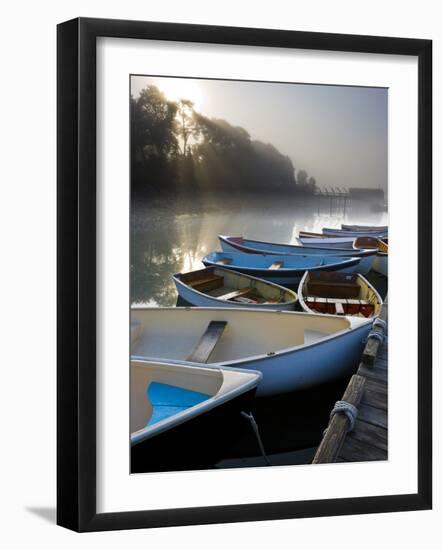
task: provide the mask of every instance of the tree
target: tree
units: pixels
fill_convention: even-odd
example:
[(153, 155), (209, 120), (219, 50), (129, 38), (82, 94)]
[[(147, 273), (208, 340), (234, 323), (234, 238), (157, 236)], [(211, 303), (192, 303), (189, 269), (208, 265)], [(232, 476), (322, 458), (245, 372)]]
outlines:
[(171, 162), (179, 151), (177, 136), (177, 124), (176, 120), (177, 104), (167, 100), (162, 92), (156, 87), (151, 85), (143, 89), (137, 99), (131, 98), (131, 169), (132, 181), (135, 191), (143, 189), (148, 185), (152, 185), (156, 181), (169, 181), (164, 177), (170, 170)]
[(182, 142), (182, 155), (185, 156), (188, 152), (188, 143), (191, 137), (196, 137), (198, 130), (196, 127), (194, 113), (194, 103), (189, 100), (181, 99), (177, 104), (177, 108), (178, 110), (177, 115), (179, 122), (179, 130), (178, 132)]
[(297, 176), (297, 184), (301, 187), (307, 187), (307, 183), (308, 175), (306, 171), (304, 170), (299, 170)]

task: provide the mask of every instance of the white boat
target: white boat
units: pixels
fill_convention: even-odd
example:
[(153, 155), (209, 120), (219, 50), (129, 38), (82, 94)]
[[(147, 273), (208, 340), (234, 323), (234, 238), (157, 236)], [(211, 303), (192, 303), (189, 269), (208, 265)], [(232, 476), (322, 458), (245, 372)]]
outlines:
[(328, 237), (324, 236), (320, 237), (305, 237), (299, 236), (298, 239), (303, 246), (323, 248), (340, 248), (353, 249), (354, 237)]
[(366, 248), (370, 248), (378, 250), (374, 259), (372, 269), (377, 272), (387, 277), (388, 275), (388, 244), (382, 240), (378, 238), (364, 236), (366, 237), (360, 237), (355, 239), (354, 244), (354, 248), (358, 249), (359, 247), (363, 246)]
[(260, 371), (264, 376), (257, 389), (257, 395), (266, 396), (300, 390), (350, 375), (356, 369), (372, 323), (370, 319), (355, 317), (342, 317), (294, 312), (223, 308), (131, 308), (131, 352), (133, 360), (148, 358), (180, 363), (188, 361), (216, 364), (221, 367), (227, 366)]
[(202, 307), (229, 307), (234, 308), (243, 307), (255, 309), (293, 310), (297, 301), (296, 293), (279, 285), (248, 275), (220, 267), (207, 267), (207, 268), (187, 273), (181, 273), (173, 275), (173, 279), (180, 296), (190, 304)]
[(323, 235), (327, 235), (335, 237), (352, 237), (371, 236), (381, 238), (387, 237), (388, 233), (387, 231), (383, 231), (353, 230), (355, 231), (340, 229), (332, 228), (328, 228), (324, 227), (322, 230)]
[(332, 235), (322, 233), (299, 230), (299, 237), (298, 237), (300, 240), (300, 237), (307, 239), (328, 239), (343, 238), (347, 241), (353, 238), (354, 237), (350, 236), (342, 231), (341, 235), (335, 237)]
[(359, 274), (346, 274), (330, 272), (326, 273), (315, 272), (306, 272), (301, 281), (298, 289), (300, 304), (304, 311), (311, 313), (329, 314), (366, 317), (374, 317), (380, 314), (383, 301), (379, 294), (366, 278)]
[(351, 231), (374, 232), (379, 233), (383, 232), (387, 233), (388, 231), (388, 226), (382, 226), (360, 225), (355, 225), (341, 224), (341, 228), (346, 231)]
[[(216, 450), (226, 444), (232, 429), (231, 422), (241, 422), (241, 410), (248, 410), (255, 395), (256, 388), (262, 377), (261, 373), (257, 371), (208, 366), (195, 363), (181, 364), (147, 360), (132, 360), (130, 369), (130, 414), (131, 472), (173, 469), (175, 465), (183, 468), (189, 465), (202, 463), (203, 459), (209, 463), (217, 459)], [(177, 456), (177, 449), (186, 448), (186, 452)]]

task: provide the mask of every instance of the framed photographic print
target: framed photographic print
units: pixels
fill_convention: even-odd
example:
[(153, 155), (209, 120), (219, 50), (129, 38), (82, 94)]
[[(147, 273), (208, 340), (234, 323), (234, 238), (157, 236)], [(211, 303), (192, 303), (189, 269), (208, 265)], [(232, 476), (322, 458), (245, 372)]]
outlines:
[(105, 530), (428, 509), (431, 505), (431, 348), (432, 336), (431, 224), (432, 41), (424, 40), (79, 18), (58, 26), (58, 524), (79, 531)]

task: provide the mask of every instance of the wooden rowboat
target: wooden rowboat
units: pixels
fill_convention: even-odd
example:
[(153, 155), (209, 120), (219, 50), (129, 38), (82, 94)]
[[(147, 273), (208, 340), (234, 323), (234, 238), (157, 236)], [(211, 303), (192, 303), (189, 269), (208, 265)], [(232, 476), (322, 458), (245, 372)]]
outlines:
[(307, 239), (329, 239), (334, 240), (332, 239), (340, 238), (345, 239), (345, 241), (353, 240), (354, 237), (350, 236), (345, 233), (337, 237), (327, 234), (315, 232), (304, 231), (300, 230), (302, 231), (299, 231), (299, 238), (301, 237)]
[[(212, 252), (202, 259), (203, 265), (215, 267), (219, 266), (285, 286), (286, 285), (298, 284), (305, 271), (314, 270), (356, 272), (365, 272), (372, 264), (374, 255), (366, 258), (310, 255), (277, 255), (255, 254), (245, 254), (238, 252)], [(366, 265), (367, 260), (370, 260), (370, 266)]]
[(343, 230), (350, 231), (374, 232), (379, 233), (383, 232), (387, 233), (388, 231), (388, 226), (382, 226), (360, 225), (355, 225), (341, 224), (341, 227)]
[(210, 463), (217, 459), (226, 445), (233, 428), (233, 423), (242, 423), (241, 411), (249, 409), (258, 384), (262, 377), (261, 372), (223, 367), (210, 367), (196, 363), (180, 364), (156, 361), (140, 360), (131, 360), (130, 375), (130, 412), (131, 472), (183, 469), (195, 464)]
[(377, 272), (385, 276), (388, 276), (388, 244), (379, 238), (369, 237), (360, 237), (355, 239), (354, 244), (354, 248), (359, 248), (357, 247), (363, 246), (366, 248), (371, 248), (377, 251), (376, 256), (373, 263), (372, 269)]
[(262, 372), (263, 378), (257, 389), (257, 395), (274, 395), (307, 388), (349, 375), (357, 366), (372, 323), (370, 319), (355, 317), (342, 317), (294, 312), (223, 308), (131, 308), (132, 349), (132, 360), (147, 358), (182, 364), (187, 361), (216, 364), (220, 367), (227, 366)]
[(326, 256), (346, 257), (358, 257), (362, 259), (359, 265), (359, 269), (361, 273), (367, 273), (371, 268), (375, 254), (373, 249), (363, 250), (356, 250), (352, 248), (323, 247), (303, 245), (297, 245), (276, 243), (246, 239), (239, 237), (220, 235), (218, 237), (223, 252), (241, 252), (249, 254), (270, 254), (290, 256), (304, 255), (323, 256), (326, 260)]
[(307, 247), (326, 248), (330, 248), (353, 249), (354, 237), (330, 237), (322, 235), (318, 237), (312, 236), (308, 237), (299, 236), (298, 239), (303, 246)]
[(375, 288), (361, 274), (346, 274), (330, 272), (326, 273), (312, 271), (314, 272), (306, 272), (301, 281), (299, 287), (300, 304), (304, 311), (311, 313), (316, 313), (366, 317), (374, 317), (379, 315), (383, 302)]
[(373, 250), (357, 250), (346, 247), (337, 247), (331, 248), (329, 245), (323, 248), (318, 246), (312, 247), (309, 244), (305, 245), (300, 245), (277, 243), (247, 239), (239, 237), (220, 235), (218, 237), (223, 252), (241, 252), (251, 254), (267, 254), (290, 255), (324, 255), (362, 257), (374, 255)]
[(236, 307), (257, 308), (279, 310), (293, 310), (297, 300), (297, 296), (295, 292), (273, 283), (218, 266), (210, 267), (188, 273), (180, 273), (172, 276), (179, 295), (191, 305), (203, 307)]
[(383, 237), (387, 237), (388, 233), (387, 231), (377, 231), (359, 230), (355, 231), (332, 228), (323, 228), (322, 231), (324, 235), (329, 235), (335, 237), (354, 237), (369, 236), (381, 238)]

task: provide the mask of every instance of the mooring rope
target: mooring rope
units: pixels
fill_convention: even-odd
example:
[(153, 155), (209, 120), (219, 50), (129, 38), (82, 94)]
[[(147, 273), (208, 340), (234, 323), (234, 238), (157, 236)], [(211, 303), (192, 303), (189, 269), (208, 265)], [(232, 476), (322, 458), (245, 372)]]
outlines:
[(382, 319), (376, 318), (372, 324), (372, 328), (368, 335), (368, 339), (373, 338), (377, 340), (382, 344), (384, 343), (386, 335), (387, 329), (387, 322)]
[(358, 409), (353, 405), (349, 402), (340, 400), (336, 402), (333, 409), (330, 414), (330, 419), (332, 419), (336, 413), (343, 413), (347, 418), (349, 422), (348, 429), (347, 431), (349, 432), (353, 430), (358, 413)]
[(241, 411), (241, 415), (249, 421), (252, 428), (256, 437), (260, 450), (261, 453), (265, 461), (267, 466), (271, 466), (272, 465), (269, 460), (265, 452), (264, 446), (262, 442), (258, 427), (258, 426), (252, 413), (246, 413), (243, 411)]
[(368, 340), (371, 338), (373, 338), (379, 341), (381, 345), (382, 344), (383, 344), (385, 337), (383, 333), (379, 331), (373, 330), (371, 330), (368, 335)]
[(373, 328), (380, 327), (383, 331), (385, 333), (387, 332), (387, 328), (388, 328), (387, 322), (380, 318), (376, 318), (373, 323), (372, 326)]

